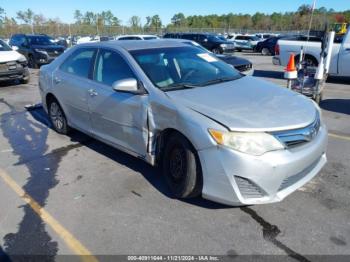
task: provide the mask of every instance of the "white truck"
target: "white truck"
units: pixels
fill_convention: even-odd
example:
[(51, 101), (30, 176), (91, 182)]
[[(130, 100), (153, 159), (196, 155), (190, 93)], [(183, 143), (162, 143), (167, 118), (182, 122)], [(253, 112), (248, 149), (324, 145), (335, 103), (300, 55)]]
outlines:
[[(302, 46), (304, 51), (305, 57), (305, 61), (310, 65), (318, 66), (320, 60), (321, 46), (321, 42), (317, 42), (311, 41), (308, 42), (304, 41), (299, 41), (283, 39), (280, 39), (277, 44), (275, 48), (275, 55), (273, 58), (273, 64), (276, 65), (287, 66), (291, 53), (294, 53), (296, 62), (300, 61), (299, 60), (299, 56)], [(336, 76), (343, 76), (350, 77), (350, 29), (347, 34), (341, 40), (338, 36), (335, 39), (331, 56), (331, 61), (329, 71), (329, 75)]]

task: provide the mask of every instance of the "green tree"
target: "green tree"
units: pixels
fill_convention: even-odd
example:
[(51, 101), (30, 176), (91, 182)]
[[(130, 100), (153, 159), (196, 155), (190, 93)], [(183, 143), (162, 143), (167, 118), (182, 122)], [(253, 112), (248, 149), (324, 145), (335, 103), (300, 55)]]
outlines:
[(33, 23), (34, 13), (31, 9), (28, 9), (24, 11), (19, 11), (15, 14), (17, 15), (17, 19), (22, 20), (25, 24), (29, 24), (31, 25)]
[(185, 15), (182, 13), (178, 13), (176, 14), (172, 17), (171, 22), (174, 26), (179, 27), (183, 27), (187, 25), (187, 23)]
[(136, 29), (134, 28), (139, 28), (141, 25), (141, 18), (138, 16), (132, 16), (129, 20), (129, 24), (132, 28)]
[(77, 24), (81, 24), (83, 19), (83, 15), (80, 10), (75, 10), (74, 13), (74, 17), (75, 21)]

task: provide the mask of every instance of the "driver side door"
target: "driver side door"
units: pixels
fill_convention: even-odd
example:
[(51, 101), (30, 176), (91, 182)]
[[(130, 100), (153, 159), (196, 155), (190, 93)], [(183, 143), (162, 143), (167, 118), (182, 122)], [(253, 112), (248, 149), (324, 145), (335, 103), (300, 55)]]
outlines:
[(90, 91), (88, 104), (90, 112), (93, 134), (108, 143), (112, 145), (144, 157), (146, 156), (148, 136), (147, 119), (147, 105), (148, 95), (140, 95), (124, 92), (118, 92), (113, 89), (113, 84), (117, 81), (129, 78), (137, 78), (129, 65), (120, 53), (114, 50), (106, 49), (100, 49), (96, 58), (94, 73), (93, 78), (94, 86)]

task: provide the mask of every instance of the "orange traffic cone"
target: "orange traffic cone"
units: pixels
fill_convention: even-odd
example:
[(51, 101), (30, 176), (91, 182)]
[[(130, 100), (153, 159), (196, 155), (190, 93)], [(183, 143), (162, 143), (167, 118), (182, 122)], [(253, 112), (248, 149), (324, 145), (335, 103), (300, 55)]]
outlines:
[(285, 71), (290, 72), (296, 71), (295, 62), (295, 57), (294, 53), (291, 53), (289, 60), (289, 61), (286, 68), (285, 67)]
[(290, 58), (286, 68), (285, 69), (284, 78), (287, 79), (287, 86), (290, 90), (292, 87), (292, 81), (296, 79), (297, 79), (297, 71), (295, 65), (295, 57), (293, 52), (290, 56)]

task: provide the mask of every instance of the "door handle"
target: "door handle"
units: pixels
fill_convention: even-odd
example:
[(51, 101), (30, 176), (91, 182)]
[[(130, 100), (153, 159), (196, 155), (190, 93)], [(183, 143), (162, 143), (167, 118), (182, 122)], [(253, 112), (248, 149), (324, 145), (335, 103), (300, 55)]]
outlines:
[(350, 52), (350, 48), (346, 48), (345, 51)]
[(91, 97), (96, 96), (99, 94), (95, 91), (97, 90), (91, 89), (88, 90), (90, 96), (93, 96)]
[(54, 82), (55, 84), (59, 84), (61, 81), (62, 80), (57, 77), (54, 77)]

